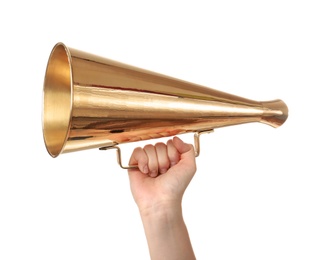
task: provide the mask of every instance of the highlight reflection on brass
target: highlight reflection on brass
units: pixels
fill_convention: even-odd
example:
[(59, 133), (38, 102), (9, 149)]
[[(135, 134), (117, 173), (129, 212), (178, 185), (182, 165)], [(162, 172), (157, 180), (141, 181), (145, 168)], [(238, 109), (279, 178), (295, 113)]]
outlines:
[(49, 58), (44, 81), (43, 96), (43, 136), (48, 153), (53, 157), (57, 157), (61, 153), (104, 147), (112, 147), (119, 144), (124, 143), (176, 135), (190, 132), (197, 133), (222, 127), (254, 122), (264, 123), (274, 127), (282, 125), (288, 117), (288, 108), (282, 100), (276, 100), (263, 102), (255, 101), (149, 71), (124, 64), (81, 51), (67, 47), (63, 43), (59, 43), (54, 46)]

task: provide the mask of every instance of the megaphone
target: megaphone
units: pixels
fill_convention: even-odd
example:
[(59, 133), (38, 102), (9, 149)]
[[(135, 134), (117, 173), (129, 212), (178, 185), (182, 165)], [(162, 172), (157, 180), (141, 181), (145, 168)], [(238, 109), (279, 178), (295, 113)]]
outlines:
[(177, 135), (185, 133), (195, 133), (196, 156), (199, 154), (199, 137), (201, 133), (210, 132), (217, 128), (255, 122), (264, 123), (273, 127), (279, 127), (285, 122), (288, 116), (288, 109), (285, 103), (280, 99), (262, 102), (248, 99), (175, 78), (125, 64), (92, 54), (68, 47), (62, 43), (57, 43), (53, 48), (49, 57), (45, 74), (43, 90), (43, 100), (42, 123), (44, 140), (47, 151), (52, 157), (56, 157), (63, 153), (72, 152), (95, 148), (104, 149), (117, 149), (119, 165), (126, 170), (132, 166), (123, 166), (121, 162), (119, 144)]

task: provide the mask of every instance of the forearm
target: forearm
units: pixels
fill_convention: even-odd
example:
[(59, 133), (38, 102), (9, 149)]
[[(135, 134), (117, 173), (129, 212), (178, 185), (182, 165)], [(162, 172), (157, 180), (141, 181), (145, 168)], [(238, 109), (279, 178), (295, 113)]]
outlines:
[(187, 229), (183, 219), (181, 204), (167, 206), (163, 205), (156, 206), (147, 209), (140, 212), (145, 231), (146, 236), (148, 243), (150, 254), (152, 260), (193, 260), (195, 257), (192, 247)]

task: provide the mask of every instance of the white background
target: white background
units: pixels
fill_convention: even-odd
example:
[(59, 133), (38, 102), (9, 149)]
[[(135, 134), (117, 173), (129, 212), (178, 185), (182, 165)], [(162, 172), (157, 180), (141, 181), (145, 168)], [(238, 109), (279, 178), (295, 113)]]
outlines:
[[(254, 100), (283, 99), (289, 107), (289, 117), (285, 124), (277, 129), (258, 123), (218, 129), (212, 134), (202, 136), (201, 154), (197, 160), (198, 170), (184, 197), (184, 215), (197, 258), (201, 260), (218, 259), (318, 259), (318, 192), (317, 141), (318, 28), (317, 1), (270, 0), (264, 1), (99, 1), (20, 1), (2, 1), (0, 5), (1, 122), (0, 209), (0, 259), (62, 260), (67, 259), (149, 259), (147, 246), (138, 212), (130, 193), (127, 173), (117, 165), (115, 152), (94, 150), (62, 155), (54, 159), (48, 155), (42, 137), (41, 117), (43, 80), (48, 57), (54, 45), (60, 41), (71, 47)], [(123, 148), (127, 152), (126, 162), (132, 149), (140, 143)], [(192, 135), (179, 136), (191, 143)]]

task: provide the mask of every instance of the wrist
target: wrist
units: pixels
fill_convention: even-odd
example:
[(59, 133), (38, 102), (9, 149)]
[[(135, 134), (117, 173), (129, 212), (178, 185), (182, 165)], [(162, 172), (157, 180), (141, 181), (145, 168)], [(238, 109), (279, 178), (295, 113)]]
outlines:
[(142, 218), (154, 218), (165, 217), (169, 217), (177, 215), (182, 214), (182, 212), (181, 201), (177, 200), (171, 200), (167, 201), (153, 202), (151, 204), (143, 205), (138, 206), (139, 210), (139, 211)]
[(143, 208), (140, 212), (142, 221), (144, 228), (150, 252), (151, 259), (185, 259), (183, 260), (191, 259), (191, 260), (195, 259), (189, 236), (183, 217), (181, 203), (180, 201), (171, 201), (167, 202), (154, 204), (150, 207)]
[(155, 223), (157, 228), (166, 228), (170, 226), (175, 226), (177, 222), (178, 223), (183, 222), (181, 202), (177, 201), (164, 201), (166, 202), (155, 203), (147, 207), (140, 209), (139, 210), (143, 224), (146, 226), (150, 223), (152, 227)]

